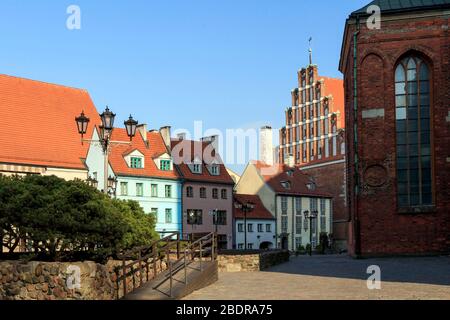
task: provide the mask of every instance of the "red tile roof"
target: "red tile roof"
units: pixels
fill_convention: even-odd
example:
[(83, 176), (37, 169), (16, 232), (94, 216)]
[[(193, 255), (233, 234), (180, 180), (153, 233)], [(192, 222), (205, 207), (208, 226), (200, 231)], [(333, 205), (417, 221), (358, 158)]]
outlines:
[(91, 137), (95, 121), (100, 121), (98, 113), (87, 91), (85, 90), (0, 74), (0, 113), (2, 117), (2, 123), (0, 127), (0, 162), (7, 163), (75, 169), (86, 169), (82, 158), (86, 157), (88, 144), (81, 145), (81, 138), (78, 133), (75, 119), (84, 109), (85, 115), (91, 119), (86, 137)]
[[(318, 197), (332, 197), (332, 195), (318, 188), (311, 190), (307, 188), (307, 183), (311, 182), (312, 180), (310, 176), (300, 171), (298, 167), (290, 167), (286, 165), (278, 164), (271, 166), (260, 161), (253, 161), (252, 163), (258, 171), (261, 176), (264, 180), (275, 193), (283, 195), (309, 196)], [(290, 186), (289, 188), (285, 188), (282, 184), (282, 182), (289, 182)], [(287, 173), (292, 171), (292, 177)]]
[[(234, 181), (229, 174), (224, 165), (220, 155), (208, 147), (211, 143), (205, 142), (186, 140), (172, 140), (172, 153), (174, 158), (181, 158), (180, 162), (177, 166), (184, 179), (189, 181), (204, 182), (234, 185)], [(219, 175), (211, 175), (208, 170), (205, 161), (206, 158), (211, 158), (211, 160), (215, 160), (220, 169)], [(188, 166), (189, 163), (194, 161), (196, 158), (202, 159), (202, 173), (200, 174), (193, 173)]]
[[(171, 171), (163, 171), (158, 168), (154, 160), (154, 159), (165, 153), (170, 154), (168, 151), (161, 135), (158, 131), (151, 131), (147, 133), (147, 138), (148, 144), (146, 144), (140, 132), (137, 132), (130, 145), (117, 145), (113, 146), (109, 159), (110, 164), (115, 174), (117, 175), (165, 178), (166, 179), (178, 179), (179, 176), (175, 168)], [(137, 150), (144, 155), (144, 169), (138, 169), (129, 167), (125, 160), (125, 156), (134, 151)], [(127, 135), (126, 130), (121, 128), (114, 128), (111, 139), (114, 141), (118, 141), (129, 142), (130, 139)]]
[[(254, 207), (252, 211), (247, 213), (247, 219), (275, 219), (271, 213), (266, 209), (258, 195), (254, 195), (234, 194), (234, 201), (242, 204), (249, 203), (253, 203)], [(244, 212), (240, 209), (234, 208), (234, 218), (239, 219), (243, 219), (245, 216)]]

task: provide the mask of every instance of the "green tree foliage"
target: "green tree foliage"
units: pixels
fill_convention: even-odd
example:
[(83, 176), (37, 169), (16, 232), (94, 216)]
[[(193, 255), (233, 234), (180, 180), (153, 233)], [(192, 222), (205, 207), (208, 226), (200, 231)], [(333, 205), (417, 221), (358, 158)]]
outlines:
[(68, 181), (52, 176), (48, 177), (44, 176), (4, 177), (0, 176), (0, 230), (3, 230), (3, 244), (12, 252), (19, 244), (19, 240), (26, 240), (28, 251), (47, 256), (49, 259), (56, 260), (66, 258), (72, 254), (83, 252), (89, 257), (102, 259), (123, 250), (149, 243), (156, 238), (154, 218), (150, 215), (146, 215), (137, 202), (111, 199), (104, 194), (89, 186), (81, 180)]

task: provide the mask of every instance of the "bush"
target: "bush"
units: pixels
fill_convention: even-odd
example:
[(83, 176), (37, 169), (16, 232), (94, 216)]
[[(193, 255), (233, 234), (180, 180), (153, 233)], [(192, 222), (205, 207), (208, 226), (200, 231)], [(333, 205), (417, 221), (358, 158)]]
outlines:
[(39, 256), (45, 256), (50, 260), (56, 260), (67, 259), (76, 254), (82, 252), (84, 256), (97, 260), (102, 260), (122, 250), (145, 244), (157, 238), (154, 230), (155, 222), (151, 215), (146, 215), (137, 202), (114, 200), (80, 180), (68, 181), (52, 176), (44, 176), (6, 177), (0, 176), (0, 230), (3, 230), (3, 245), (13, 252), (18, 246), (21, 240), (26, 240), (27, 250)]

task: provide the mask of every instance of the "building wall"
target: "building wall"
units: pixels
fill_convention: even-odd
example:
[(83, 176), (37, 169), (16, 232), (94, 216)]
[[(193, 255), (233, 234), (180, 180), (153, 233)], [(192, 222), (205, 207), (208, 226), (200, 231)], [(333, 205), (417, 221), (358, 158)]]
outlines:
[[(247, 231), (247, 243), (248, 249), (260, 249), (260, 245), (265, 242), (268, 242), (272, 244), (267, 248), (271, 249), (275, 248), (276, 244), (275, 233), (275, 220), (259, 219), (247, 219), (247, 224), (248, 225), (244, 227), (245, 222), (244, 219), (235, 219), (235, 239), (234, 243), (236, 249), (243, 249), (245, 248), (245, 231), (239, 232), (238, 226), (241, 224)], [(247, 227), (249, 224), (253, 224), (253, 232), (248, 232)], [(263, 232), (258, 232), (258, 224), (263, 224)], [(266, 224), (270, 225), (270, 232), (266, 232)], [(252, 244), (252, 247), (248, 246), (248, 244)]]
[[(151, 214), (153, 208), (157, 209), (156, 231), (163, 232), (182, 231), (182, 220), (181, 197), (181, 182), (174, 180), (169, 180), (153, 178), (125, 177), (123, 176), (118, 176), (117, 193), (117, 198), (124, 200), (132, 200), (137, 201), (147, 214)], [(128, 195), (121, 195), (121, 183), (128, 183)], [(143, 183), (143, 196), (137, 196), (136, 185), (138, 183)], [(166, 209), (170, 209), (172, 213), (172, 222), (170, 223), (166, 221)], [(153, 197), (151, 193), (151, 184), (157, 185), (157, 197)], [(171, 197), (166, 199), (165, 195), (165, 186), (171, 186)]]
[[(352, 85), (354, 80), (353, 47), (353, 33), (357, 30), (353, 20), (349, 21), (344, 40), (343, 55), (341, 59), (341, 70), (344, 74), (346, 99), (346, 127), (353, 128), (356, 118), (358, 138), (355, 143), (353, 132), (348, 131), (347, 140), (347, 168), (349, 180), (348, 189), (348, 204), (351, 211), (352, 221), (349, 232), (351, 254), (362, 256), (441, 253), (450, 251), (450, 119), (449, 115), (450, 69), (450, 55), (449, 20), (448, 13), (439, 15), (434, 12), (427, 12), (425, 16), (406, 14), (397, 17), (385, 16), (380, 30), (368, 30), (363, 19), (357, 41), (357, 86), (359, 97), (357, 101), (357, 119), (353, 114), (355, 95)], [(434, 205), (429, 211), (419, 207), (405, 211), (398, 208), (397, 199), (396, 154), (396, 129), (394, 71), (398, 61), (409, 52), (419, 53), (430, 65), (432, 97), (431, 105), (432, 135)], [(350, 159), (355, 159), (356, 150), (360, 160), (357, 168)]]
[[(227, 241), (227, 249), (232, 249), (233, 241), (233, 220), (232, 216), (233, 210), (233, 186), (229, 185), (200, 182), (185, 182), (183, 186), (183, 193), (182, 197), (183, 205), (183, 234), (202, 233), (216, 232), (213, 216), (210, 212), (215, 209), (219, 210), (223, 210), (227, 212), (226, 221), (226, 225), (217, 225), (217, 231), (218, 235), (226, 235)], [(202, 225), (191, 225), (187, 223), (187, 210), (202, 210)], [(186, 190), (187, 187), (193, 187), (193, 198), (187, 197)], [(219, 199), (212, 199), (212, 190), (215, 188), (219, 189), (218, 190)], [(206, 198), (200, 198), (200, 188), (202, 187), (206, 188)], [(221, 199), (221, 189), (227, 190), (227, 199)]]
[(317, 187), (326, 192), (334, 195), (332, 200), (333, 204), (332, 216), (333, 226), (332, 231), (335, 247), (337, 250), (347, 250), (347, 243), (349, 219), (348, 212), (346, 194), (346, 165), (345, 160), (338, 160), (333, 162), (329, 162), (321, 164), (301, 167), (302, 171), (314, 178)]
[[(287, 196), (287, 215), (282, 215), (282, 196), (278, 195), (276, 197), (277, 208), (276, 211), (276, 225), (277, 248), (283, 248), (283, 238), (286, 237), (288, 247), (286, 249), (294, 251), (299, 248), (296, 244), (300, 243), (301, 245), (305, 246), (310, 243), (310, 230), (309, 219), (307, 223), (307, 228), (305, 231), (305, 226), (304, 211), (308, 211), (311, 212), (311, 197), (301, 197), (301, 207), (297, 211), (296, 201), (296, 197)], [(319, 244), (319, 237), (321, 232), (332, 233), (332, 204), (331, 199), (325, 199), (325, 208), (324, 215), (321, 214), (320, 201), (321, 198), (317, 198), (319, 215), (319, 220), (316, 220), (316, 228), (313, 229), (312, 239), (313, 247)], [(282, 229), (282, 218), (283, 216), (287, 217), (287, 234)], [(297, 215), (301, 217), (301, 231), (297, 230), (296, 219)], [(321, 216), (325, 218), (325, 228), (321, 229), (320, 218)], [(300, 239), (296, 243), (296, 238)]]
[(28, 165), (20, 165), (8, 164), (4, 164), (0, 164), (0, 174), (8, 176), (14, 175), (37, 174), (47, 176), (51, 176), (53, 175), (66, 180), (71, 180), (78, 179), (85, 180), (87, 177), (88, 169), (82, 170), (71, 169), (59, 168), (47, 167)]

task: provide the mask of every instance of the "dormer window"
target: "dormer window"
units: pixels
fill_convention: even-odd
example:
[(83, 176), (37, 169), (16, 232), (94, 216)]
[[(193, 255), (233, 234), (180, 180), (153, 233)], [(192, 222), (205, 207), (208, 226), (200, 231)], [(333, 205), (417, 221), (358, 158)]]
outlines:
[(142, 169), (143, 167), (143, 162), (141, 157), (131, 157), (130, 162), (131, 169), (132, 168), (138, 169)]
[(285, 173), (289, 176), (292, 177), (294, 175), (294, 171), (293, 170), (289, 170)]
[(282, 187), (286, 189), (290, 189), (291, 187), (291, 185), (289, 181), (285, 181), (281, 182)]
[(216, 175), (216, 176), (220, 174), (220, 170), (218, 165), (212, 165), (211, 168), (211, 175)]
[(193, 163), (192, 168), (193, 173), (200, 174), (201, 174), (202, 170), (200, 169), (202, 168), (201, 164), (194, 164)]
[(307, 183), (306, 186), (308, 190), (313, 191), (316, 189), (316, 184), (313, 182), (311, 181)]
[(171, 161), (169, 160), (161, 160), (160, 163), (160, 170), (165, 171), (170, 171), (171, 169)]

